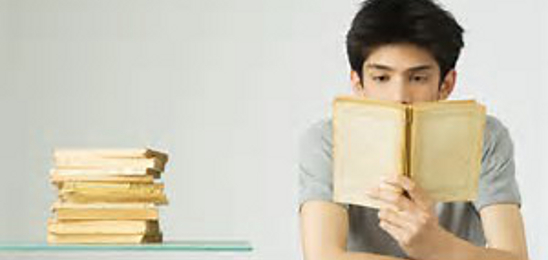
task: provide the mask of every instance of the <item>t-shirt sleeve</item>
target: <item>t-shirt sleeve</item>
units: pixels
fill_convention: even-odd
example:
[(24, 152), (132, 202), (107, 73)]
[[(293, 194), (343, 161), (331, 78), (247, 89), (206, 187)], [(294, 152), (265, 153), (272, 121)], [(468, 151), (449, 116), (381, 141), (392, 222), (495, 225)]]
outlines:
[(521, 205), (521, 198), (517, 182), (515, 176), (515, 168), (513, 148), (513, 143), (507, 129), (496, 119), (488, 116), (486, 125), (485, 146), (483, 152), (482, 164), (479, 182), (478, 198), (473, 203), (478, 211), (487, 206), (498, 204), (514, 204)]
[[(299, 160), (298, 164), (299, 186), (299, 211), (304, 202), (315, 200), (333, 202), (332, 157), (332, 145), (330, 121), (325, 120), (314, 124), (307, 129), (301, 136), (299, 148)], [(347, 205), (339, 204), (346, 208)]]

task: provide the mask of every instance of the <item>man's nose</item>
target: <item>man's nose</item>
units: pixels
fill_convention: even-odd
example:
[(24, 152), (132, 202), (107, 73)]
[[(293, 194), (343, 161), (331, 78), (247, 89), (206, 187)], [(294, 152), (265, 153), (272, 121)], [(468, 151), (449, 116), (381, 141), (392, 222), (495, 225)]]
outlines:
[(409, 86), (402, 82), (403, 83), (399, 83), (395, 86), (395, 90), (394, 95), (395, 95), (394, 100), (403, 104), (408, 104), (412, 103), (412, 98)]

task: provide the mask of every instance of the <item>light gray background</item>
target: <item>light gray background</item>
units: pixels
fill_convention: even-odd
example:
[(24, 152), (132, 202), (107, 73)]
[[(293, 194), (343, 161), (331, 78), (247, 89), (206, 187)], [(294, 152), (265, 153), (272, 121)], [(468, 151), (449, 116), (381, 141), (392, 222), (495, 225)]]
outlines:
[[(164, 180), (171, 204), (162, 210), (162, 225), (167, 239), (248, 239), (254, 244), (256, 259), (295, 259), (300, 257), (296, 198), (297, 178), (295, 168), (298, 136), (308, 124), (329, 114), (331, 100), (335, 94), (349, 93), (349, 71), (344, 50), (344, 36), (359, 1), (307, 0), (256, 1), (252, 0), (184, 0), (180, 1), (106, 0), (0, 0), (0, 161), (2, 168), (0, 187), (0, 242), (44, 241), (49, 207), (56, 195), (47, 179), (53, 147), (141, 147), (147, 145), (169, 151), (171, 158)], [(544, 113), (547, 94), (548, 54), (546, 50), (548, 21), (541, 17), (548, 15), (548, 7), (540, 0), (445, 0), (445, 4), (467, 29), (465, 49), (458, 67), (459, 74), (456, 98), (478, 98), (509, 127), (515, 143), (519, 182), (524, 200), (523, 208), (531, 259), (547, 259), (548, 211), (546, 207), (547, 159), (546, 155), (548, 119)]]

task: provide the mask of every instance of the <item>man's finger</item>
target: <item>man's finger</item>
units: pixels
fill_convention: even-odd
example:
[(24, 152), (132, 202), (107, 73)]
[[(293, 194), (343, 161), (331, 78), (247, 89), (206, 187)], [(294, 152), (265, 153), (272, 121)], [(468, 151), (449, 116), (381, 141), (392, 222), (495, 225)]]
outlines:
[(425, 191), (418, 185), (414, 181), (403, 175), (400, 175), (393, 178), (386, 179), (386, 182), (395, 187), (400, 187), (405, 190), (410, 197), (412, 201), (413, 201), (420, 207), (424, 209), (429, 209), (433, 206), (433, 202)]
[(380, 202), (381, 205), (385, 205), (390, 208), (397, 211), (405, 210), (409, 210), (413, 208), (412, 202), (401, 193), (388, 188), (384, 188), (381, 186), (372, 189), (366, 192), (366, 193), (370, 198)]
[(406, 234), (404, 230), (400, 228), (385, 221), (380, 221), (379, 226), (384, 230), (397, 241), (399, 242), (401, 241), (405, 241), (405, 238)]
[(433, 205), (433, 201), (424, 189), (423, 189), (413, 181), (407, 177), (403, 177), (402, 180), (403, 185), (405, 189), (408, 193), (412, 200), (416, 202), (418, 206), (422, 207), (424, 209), (430, 209)]
[(381, 221), (385, 221), (393, 225), (405, 230), (410, 229), (412, 226), (412, 220), (410, 220), (409, 212), (407, 211), (395, 211), (388, 208), (381, 208), (378, 213), (379, 220)]

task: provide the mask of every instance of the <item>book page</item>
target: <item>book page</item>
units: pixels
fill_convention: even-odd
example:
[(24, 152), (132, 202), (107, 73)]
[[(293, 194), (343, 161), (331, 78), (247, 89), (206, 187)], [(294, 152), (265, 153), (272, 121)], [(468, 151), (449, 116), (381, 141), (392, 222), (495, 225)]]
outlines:
[(405, 110), (403, 106), (385, 105), (375, 102), (369, 102), (364, 100), (342, 99), (338, 98), (334, 104), (333, 132), (334, 182), (334, 201), (372, 207), (380, 206), (372, 202), (365, 193), (367, 189), (378, 185), (381, 177), (403, 173), (403, 167), (405, 118)]
[(453, 101), (437, 102), (422, 106), (414, 106), (413, 115), (411, 149), (411, 177), (437, 201), (469, 201), (476, 198), (482, 153), (483, 135), (485, 120), (485, 108), (475, 102)]

